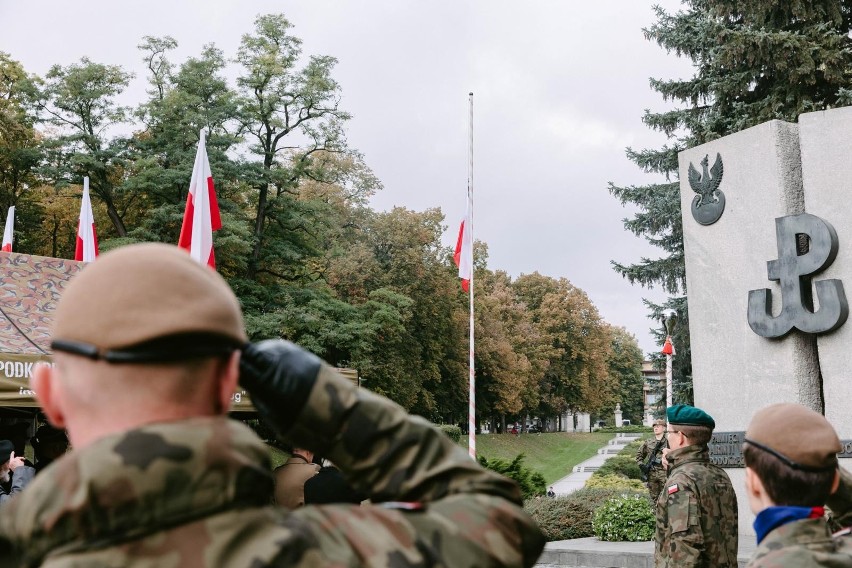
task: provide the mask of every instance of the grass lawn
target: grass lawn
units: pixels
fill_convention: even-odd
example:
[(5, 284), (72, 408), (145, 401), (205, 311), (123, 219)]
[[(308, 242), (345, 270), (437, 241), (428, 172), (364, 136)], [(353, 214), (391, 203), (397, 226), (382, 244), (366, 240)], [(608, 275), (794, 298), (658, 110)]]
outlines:
[[(598, 449), (606, 445), (609, 440), (616, 436), (612, 433), (576, 433), (556, 432), (552, 433), (514, 435), (510, 434), (487, 434), (476, 437), (477, 454), (489, 458), (514, 459), (520, 452), (525, 455), (524, 464), (532, 469), (541, 473), (548, 485), (570, 474), (574, 466), (595, 455)], [(461, 445), (467, 449), (467, 437), (463, 435)]]
[[(514, 459), (520, 452), (525, 454), (524, 464), (532, 469), (541, 473), (549, 485), (569, 474), (574, 466), (596, 454), (597, 450), (607, 444), (616, 434), (610, 433), (562, 433), (523, 434), (516, 436), (509, 434), (489, 434), (477, 436), (477, 454), (489, 458)], [(273, 469), (283, 464), (290, 455), (270, 445)], [(462, 436), (461, 445), (467, 449), (467, 436)]]

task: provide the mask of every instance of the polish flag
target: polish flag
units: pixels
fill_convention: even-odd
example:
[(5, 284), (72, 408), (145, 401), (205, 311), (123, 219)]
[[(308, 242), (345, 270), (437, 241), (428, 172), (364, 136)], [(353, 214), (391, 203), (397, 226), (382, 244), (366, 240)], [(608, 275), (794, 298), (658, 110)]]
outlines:
[(14, 217), (15, 207), (13, 206), (9, 206), (2, 244), (1, 252), (12, 252), (14, 224)]
[(213, 237), (212, 232), (221, 228), (221, 219), (215, 192), (214, 184), (206, 151), (204, 130), (202, 130), (194, 165), (178, 246), (188, 250), (192, 258), (215, 269), (215, 257), (213, 247)]
[(468, 199), (466, 214), (461, 223), (453, 259), (459, 270), (458, 274), (462, 281), (462, 287), (465, 292), (469, 292), (469, 284), (472, 272), (472, 252), (471, 229), (470, 200)]
[(98, 247), (97, 238), (89, 192), (89, 177), (84, 177), (84, 186), (76, 241), (75, 260), (79, 261), (88, 262), (94, 261), (98, 254)]

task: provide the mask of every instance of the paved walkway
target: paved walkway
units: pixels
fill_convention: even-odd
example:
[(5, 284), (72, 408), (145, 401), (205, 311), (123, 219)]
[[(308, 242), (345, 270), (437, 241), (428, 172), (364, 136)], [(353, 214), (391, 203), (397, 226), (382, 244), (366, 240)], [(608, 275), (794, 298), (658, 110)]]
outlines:
[(572, 473), (552, 484), (553, 489), (557, 496), (562, 495), (566, 495), (584, 487), (585, 483), (592, 475), (606, 460), (615, 455), (631, 442), (641, 437), (641, 434), (617, 434), (607, 445), (600, 449), (596, 455), (574, 467)]

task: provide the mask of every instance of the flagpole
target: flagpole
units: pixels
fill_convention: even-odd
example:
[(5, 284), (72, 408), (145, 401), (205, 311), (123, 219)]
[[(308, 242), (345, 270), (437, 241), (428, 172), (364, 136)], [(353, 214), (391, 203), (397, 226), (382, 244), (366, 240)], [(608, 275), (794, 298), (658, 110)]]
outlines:
[(474, 355), (474, 294), (473, 245), (474, 241), (473, 232), (473, 92), (469, 92), (469, 149), (468, 180), (468, 206), (470, 213), (469, 224), (470, 235), (469, 260), (471, 269), (469, 283), (469, 313), (470, 317), (469, 326), (469, 413), (468, 438), (469, 454), (472, 459), (476, 460), (475, 425), (475, 378)]

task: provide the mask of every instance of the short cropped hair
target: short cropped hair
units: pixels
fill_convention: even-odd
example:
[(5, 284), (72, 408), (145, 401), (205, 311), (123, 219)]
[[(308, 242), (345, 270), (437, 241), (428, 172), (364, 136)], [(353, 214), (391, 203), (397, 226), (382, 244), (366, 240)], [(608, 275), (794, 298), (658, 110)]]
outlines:
[(671, 427), (675, 430), (683, 433), (690, 441), (694, 445), (699, 445), (706, 444), (711, 440), (712, 434), (712, 429), (706, 426), (688, 425), (672, 425)]
[(814, 472), (795, 469), (785, 464), (775, 456), (761, 449), (746, 442), (743, 447), (743, 454), (745, 465), (754, 471), (760, 479), (770, 499), (777, 505), (811, 507), (824, 505), (831, 492), (837, 469)]

